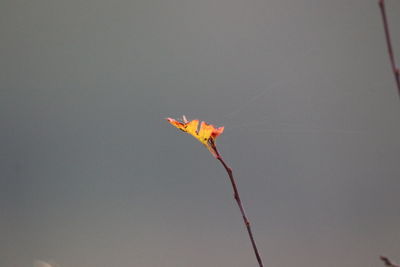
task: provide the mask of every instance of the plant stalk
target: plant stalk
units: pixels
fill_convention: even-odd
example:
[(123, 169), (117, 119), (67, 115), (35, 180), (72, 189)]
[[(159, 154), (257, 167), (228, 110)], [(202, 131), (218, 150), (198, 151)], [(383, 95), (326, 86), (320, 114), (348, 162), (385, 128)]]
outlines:
[(261, 259), (251, 228), (250, 223), (247, 217), (241, 201), (240, 197), (235, 180), (233, 175), (232, 170), (226, 163), (222, 157), (219, 153), (215, 145), (215, 143), (211, 143), (212, 147), (214, 150), (216, 155), (216, 159), (219, 160), (227, 172), (228, 175), (233, 189), (234, 194), (234, 198), (236, 201), (239, 208), (245, 225), (256, 257), (259, 265), (259, 267), (263, 267), (262, 259)]

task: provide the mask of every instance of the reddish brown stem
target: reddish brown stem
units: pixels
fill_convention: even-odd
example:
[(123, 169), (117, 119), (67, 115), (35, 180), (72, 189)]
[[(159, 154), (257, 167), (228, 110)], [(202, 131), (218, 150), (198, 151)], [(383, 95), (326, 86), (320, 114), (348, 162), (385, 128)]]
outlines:
[(384, 0), (379, 0), (379, 5), (381, 12), (385, 35), (389, 57), (391, 65), (392, 71), (394, 75), (396, 83), (399, 96), (400, 98), (400, 71), (397, 67), (393, 50), (391, 41), (391, 37), (389, 29), (389, 25), (386, 13), (385, 2)]
[(228, 175), (233, 189), (234, 194), (234, 198), (236, 201), (239, 208), (250, 239), (253, 249), (259, 265), (260, 267), (264, 267), (263, 266), (262, 260), (259, 254), (258, 250), (251, 228), (250, 223), (247, 217), (241, 201), (240, 197), (235, 180), (233, 176), (232, 169), (228, 166), (219, 153), (215, 145), (216, 144), (212, 144), (213, 149), (215, 152), (217, 160), (219, 160), (224, 167), (227, 172)]
[(385, 266), (392, 267), (400, 267), (399, 265), (393, 263), (393, 261), (392, 263), (390, 259), (384, 256), (380, 256), (380, 259), (384, 262)]

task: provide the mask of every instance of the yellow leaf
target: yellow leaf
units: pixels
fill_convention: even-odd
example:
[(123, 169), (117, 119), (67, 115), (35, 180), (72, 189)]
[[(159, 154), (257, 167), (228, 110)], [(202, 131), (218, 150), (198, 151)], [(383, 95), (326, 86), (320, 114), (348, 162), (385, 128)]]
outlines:
[(220, 127), (216, 128), (216, 127), (203, 121), (201, 122), (199, 130), (198, 127), (200, 121), (196, 119), (191, 121), (187, 121), (185, 115), (183, 118), (183, 122), (171, 118), (167, 118), (167, 121), (177, 128), (192, 135), (194, 137), (207, 147), (212, 154), (217, 158), (217, 153), (215, 147), (215, 140), (219, 135), (223, 133), (225, 127)]

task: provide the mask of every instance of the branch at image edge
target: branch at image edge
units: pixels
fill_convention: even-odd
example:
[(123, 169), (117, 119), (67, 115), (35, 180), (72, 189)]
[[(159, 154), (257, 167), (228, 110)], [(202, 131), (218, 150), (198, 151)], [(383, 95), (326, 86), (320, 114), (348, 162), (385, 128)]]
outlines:
[(400, 71), (396, 64), (395, 57), (393, 49), (391, 40), (391, 36), (389, 28), (389, 24), (386, 12), (385, 0), (379, 0), (379, 4), (385, 35), (385, 36), (389, 58), (392, 70), (395, 80), (399, 97), (400, 97)]
[(393, 267), (400, 267), (400, 266), (394, 263), (388, 258), (384, 256), (380, 256), (380, 258), (383, 262), (386, 265), (384, 266)]

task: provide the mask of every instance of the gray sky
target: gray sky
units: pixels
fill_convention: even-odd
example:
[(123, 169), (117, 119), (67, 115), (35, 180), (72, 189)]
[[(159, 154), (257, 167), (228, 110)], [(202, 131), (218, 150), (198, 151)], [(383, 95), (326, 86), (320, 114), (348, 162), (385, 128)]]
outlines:
[[(225, 127), (225, 132), (218, 140), (219, 149), (233, 169), (263, 258), (267, 267), (309, 266), (340, 267), (381, 266), (377, 255), (384, 254), (400, 261), (400, 105), (388, 59), (377, 1), (244, 0), (68, 1), (49, 1), (3, 0), (0, 5), (0, 126), (0, 267), (26, 267), (42, 261), (56, 263), (62, 267), (134, 266), (141, 267), (232, 267), (257, 266), (224, 170), (200, 143), (170, 126), (163, 118), (185, 115)], [(395, 46), (400, 56), (399, 14), (400, 1), (388, 1), (388, 6)]]

